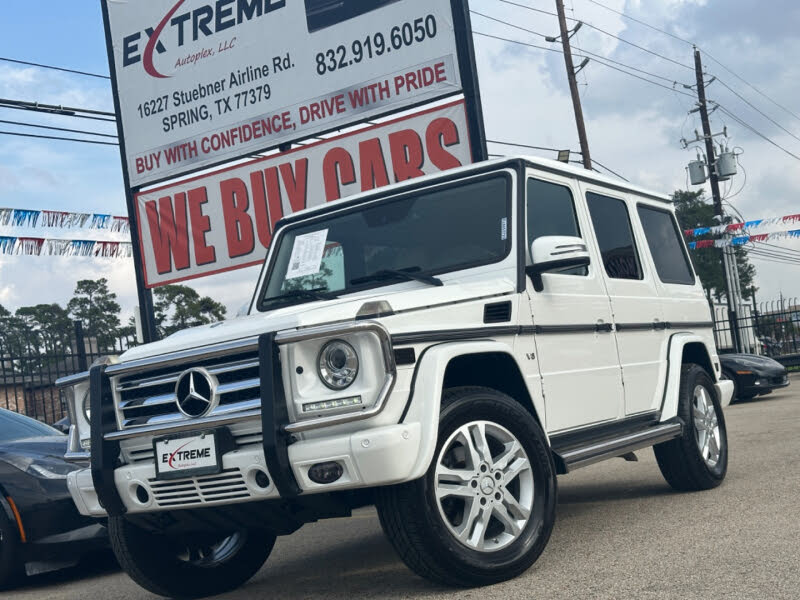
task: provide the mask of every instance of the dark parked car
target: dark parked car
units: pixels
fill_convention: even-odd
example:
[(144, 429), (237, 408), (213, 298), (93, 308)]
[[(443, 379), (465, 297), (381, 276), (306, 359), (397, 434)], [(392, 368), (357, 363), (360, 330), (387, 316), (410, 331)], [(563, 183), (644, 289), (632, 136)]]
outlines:
[(748, 400), (760, 395), (769, 394), (775, 389), (785, 387), (789, 385), (787, 369), (776, 361), (768, 357), (749, 354), (734, 354), (719, 355), (723, 372), (723, 377), (734, 381), (734, 400)]
[(67, 448), (67, 437), (55, 429), (28, 417), (0, 408), (0, 589), (9, 587), (23, 574), (32, 575), (75, 565), (88, 553), (108, 546), (106, 527), (98, 521), (80, 516), (67, 489), (66, 476), (70, 471), (86, 467), (66, 462), (63, 458)]

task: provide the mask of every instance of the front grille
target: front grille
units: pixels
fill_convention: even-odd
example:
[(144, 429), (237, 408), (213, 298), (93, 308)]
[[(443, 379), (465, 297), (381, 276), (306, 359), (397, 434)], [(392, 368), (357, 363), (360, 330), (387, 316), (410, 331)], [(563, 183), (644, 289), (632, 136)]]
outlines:
[(172, 481), (159, 481), (155, 479), (148, 480), (156, 504), (163, 508), (172, 508), (224, 501), (250, 498), (251, 494), (246, 485), (242, 472), (237, 468), (223, 470), (219, 474)]
[(198, 361), (190, 364), (122, 377), (115, 383), (114, 392), (120, 430), (185, 421), (189, 419), (179, 411), (176, 400), (175, 389), (178, 378), (188, 368), (203, 367), (218, 380), (219, 404), (208, 416), (217, 416), (261, 408), (258, 353), (250, 353)]
[(788, 379), (788, 376), (779, 376), (775, 377), (771, 377), (771, 382), (774, 384), (781, 384), (785, 383)]

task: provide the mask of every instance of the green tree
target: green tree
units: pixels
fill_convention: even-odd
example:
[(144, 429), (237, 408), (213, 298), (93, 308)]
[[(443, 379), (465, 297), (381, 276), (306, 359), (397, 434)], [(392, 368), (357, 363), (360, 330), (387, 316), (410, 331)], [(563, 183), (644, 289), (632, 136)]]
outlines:
[[(681, 190), (676, 190), (673, 195), (678, 221), (682, 230), (715, 225), (713, 204), (706, 199), (703, 191), (694, 192)], [(723, 276), (722, 249), (708, 248), (689, 252), (696, 271), (706, 292), (719, 302), (725, 297), (725, 286)], [(756, 269), (750, 262), (746, 250), (737, 246), (735, 253), (743, 297), (750, 298), (758, 289), (754, 284)], [(712, 234), (693, 239), (694, 241), (713, 238)]]
[(77, 283), (73, 297), (69, 302), (67, 308), (73, 319), (82, 321), (85, 336), (97, 339), (98, 345), (102, 348), (113, 347), (120, 324), (120, 314), (121, 308), (116, 299), (117, 295), (108, 289), (108, 281), (104, 278), (96, 280), (82, 280)]
[(19, 308), (16, 312), (16, 316), (24, 322), (29, 330), (38, 338), (39, 346), (45, 353), (54, 354), (69, 348), (71, 336), (73, 331), (73, 323), (67, 311), (58, 304), (54, 303)]
[(166, 285), (155, 290), (155, 314), (157, 326), (161, 335), (167, 336), (180, 330), (223, 320), (226, 314), (226, 307), (208, 296), (202, 297), (193, 289), (187, 286), (179, 285)]
[(8, 375), (22, 368), (21, 356), (30, 354), (36, 343), (36, 336), (24, 320), (14, 315), (0, 304), (0, 371), (8, 371)]

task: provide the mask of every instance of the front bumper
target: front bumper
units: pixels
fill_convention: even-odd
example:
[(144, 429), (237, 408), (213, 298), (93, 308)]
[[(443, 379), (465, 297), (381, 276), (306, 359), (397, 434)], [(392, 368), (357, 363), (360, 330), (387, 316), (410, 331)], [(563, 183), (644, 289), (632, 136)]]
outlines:
[(727, 407), (731, 402), (733, 398), (734, 388), (734, 382), (729, 380), (721, 380), (714, 384), (722, 408)]
[(743, 382), (740, 386), (740, 394), (744, 396), (751, 396), (767, 394), (774, 390), (787, 387), (789, 384), (788, 374), (776, 375), (774, 374), (762, 375), (756, 373), (752, 376), (748, 377), (748, 381)]
[[(357, 433), (294, 443), (287, 450), (292, 475), (303, 495), (391, 484), (408, 480), (416, 463), (421, 446), (421, 427), (419, 423), (409, 423), (368, 429)], [(133, 464), (114, 469), (113, 486), (122, 503), (124, 513), (133, 514), (231, 504), (280, 498), (273, 473), (267, 465), (262, 448), (243, 449), (223, 454), (221, 474), (166, 481), (156, 481), (154, 464)], [(70, 473), (66, 483), (80, 514), (98, 517), (106, 516), (107, 512), (100, 503), (90, 468)], [(314, 483), (307, 474), (313, 464), (337, 461), (343, 468), (343, 474), (336, 482), (325, 484)], [(258, 486), (255, 475), (258, 471), (266, 472), (270, 482), (266, 489)], [(146, 496), (139, 488), (146, 492), (147, 501), (141, 501)]]

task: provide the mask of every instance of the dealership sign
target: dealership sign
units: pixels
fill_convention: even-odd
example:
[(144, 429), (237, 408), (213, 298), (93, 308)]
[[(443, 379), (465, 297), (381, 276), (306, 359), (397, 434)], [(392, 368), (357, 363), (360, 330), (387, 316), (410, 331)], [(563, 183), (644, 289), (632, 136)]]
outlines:
[(141, 193), (135, 197), (146, 285), (153, 287), (258, 264), (264, 260), (276, 224), (284, 215), (375, 188), (472, 163), (470, 143), (463, 100), (307, 146), (285, 153), (256, 160)]
[(163, 180), (246, 155), (460, 92), (461, 86), (451, 0), (373, 0), (369, 1), (341, 0), (105, 0), (108, 13), (117, 95), (121, 114), (130, 183), (135, 187)]

